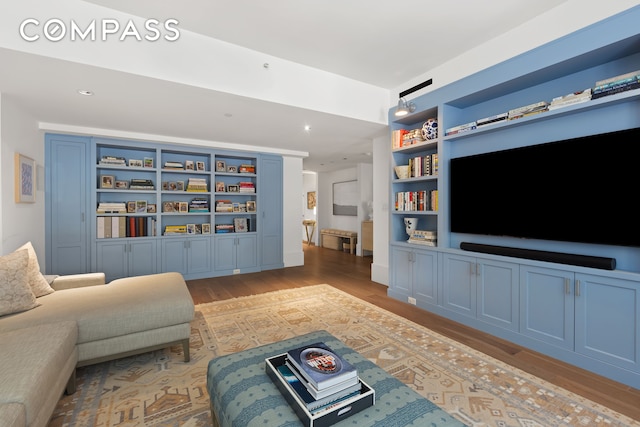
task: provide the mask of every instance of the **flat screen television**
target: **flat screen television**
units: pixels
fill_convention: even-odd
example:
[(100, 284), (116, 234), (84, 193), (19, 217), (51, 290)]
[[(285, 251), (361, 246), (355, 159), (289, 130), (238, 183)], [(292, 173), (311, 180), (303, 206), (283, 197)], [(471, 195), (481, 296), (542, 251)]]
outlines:
[(640, 157), (637, 153), (640, 146), (640, 128), (625, 130), (451, 159), (450, 167), (450, 224), (452, 232), (472, 234), (624, 246), (640, 247), (640, 190), (635, 186), (640, 184)]

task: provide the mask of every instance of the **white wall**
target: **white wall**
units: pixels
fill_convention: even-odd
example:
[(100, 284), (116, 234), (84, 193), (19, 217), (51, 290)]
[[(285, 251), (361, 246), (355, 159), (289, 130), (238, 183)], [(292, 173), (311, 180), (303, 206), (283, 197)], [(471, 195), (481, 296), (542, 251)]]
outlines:
[(390, 187), (389, 178), (391, 174), (391, 162), (389, 146), (390, 140), (388, 135), (385, 134), (378, 137), (373, 140), (373, 170), (379, 172), (373, 174), (373, 217), (374, 221), (373, 244), (373, 262), (371, 268), (371, 280), (388, 286), (389, 282), (389, 235), (390, 211), (389, 207), (390, 199)]
[(283, 199), (284, 203), (283, 210), (283, 238), (284, 266), (287, 267), (304, 265), (304, 255), (299, 233), (302, 226), (303, 211), (300, 203), (299, 196), (303, 191), (303, 185), (302, 158), (283, 156)]
[(1, 96), (0, 122), (2, 126), (0, 130), (0, 192), (2, 196), (0, 210), (0, 225), (1, 249), (3, 254), (9, 253), (27, 242), (31, 241), (37, 254), (41, 266), (45, 266), (45, 249), (44, 188), (36, 189), (36, 203), (15, 203), (14, 192), (14, 157), (16, 152), (36, 160), (38, 172), (43, 170), (44, 160), (44, 150), (43, 135), (38, 129), (36, 120), (25, 111), (8, 96)]

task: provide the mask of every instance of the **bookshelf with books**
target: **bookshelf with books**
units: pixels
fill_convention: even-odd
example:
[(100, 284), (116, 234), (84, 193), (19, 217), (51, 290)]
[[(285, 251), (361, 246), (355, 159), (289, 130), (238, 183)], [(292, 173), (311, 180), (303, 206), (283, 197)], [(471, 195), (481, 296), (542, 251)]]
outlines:
[[(88, 205), (90, 209), (87, 240), (92, 249), (88, 253), (91, 271), (103, 270), (109, 280), (135, 274), (148, 274), (167, 271), (177, 271), (190, 279), (260, 271), (261, 231), (257, 213), (260, 206), (258, 188), (261, 153), (249, 153), (195, 146), (164, 144), (96, 137), (87, 137), (84, 142), (87, 147), (91, 180)], [(281, 204), (276, 205), (266, 202), (261, 213), (271, 212), (273, 217), (281, 217)], [(276, 183), (269, 182), (265, 188), (282, 188)], [(222, 162), (225, 169), (216, 171), (216, 162)], [(216, 182), (223, 186), (216, 189)]]
[[(416, 105), (414, 112), (398, 120), (393, 106), (388, 112), (391, 131), (390, 226), (389, 295), (424, 309), (635, 387), (640, 386), (640, 353), (626, 351), (640, 346), (640, 331), (627, 329), (639, 317), (640, 296), (626, 292), (640, 285), (640, 248), (635, 246), (535, 238), (452, 230), (453, 189), (463, 184), (450, 178), (458, 159), (478, 158), (513, 149), (518, 152), (557, 141), (589, 139), (593, 136), (640, 128), (640, 36), (634, 26), (640, 17), (640, 6), (633, 8), (429, 92), (406, 99)], [(438, 176), (432, 177), (410, 172), (401, 178), (396, 175), (395, 166), (410, 164), (411, 157), (420, 159), (431, 153), (438, 153)], [(467, 192), (489, 195), (497, 180), (508, 180), (514, 177), (483, 174), (481, 166), (468, 179)], [(436, 143), (418, 140), (410, 132), (432, 117), (437, 117), (440, 133)], [(411, 210), (421, 191), (438, 190), (438, 211)], [(553, 218), (555, 206), (544, 205), (544, 190), (539, 194), (520, 191), (534, 200), (540, 198), (539, 215)], [(574, 258), (614, 259), (612, 270), (577, 263)], [(471, 221), (493, 208), (478, 202), (462, 216)], [(594, 211), (590, 217), (593, 227), (608, 227), (603, 214)], [(616, 162), (617, 150), (605, 142), (601, 148), (609, 162)], [(412, 238), (406, 233), (404, 219), (417, 219), (417, 234)], [(594, 179), (621, 187), (627, 184), (594, 172)], [(570, 260), (536, 258), (538, 253), (570, 255)], [(577, 163), (587, 163), (590, 151), (576, 154)], [(579, 222), (585, 212), (567, 205)], [(553, 173), (540, 164), (540, 181)], [(407, 145), (398, 143), (405, 134), (409, 134)], [(399, 197), (405, 210), (394, 209)], [(490, 248), (506, 249), (503, 253), (490, 252)], [(521, 190), (514, 181), (514, 195)], [(617, 204), (602, 208), (615, 211)]]

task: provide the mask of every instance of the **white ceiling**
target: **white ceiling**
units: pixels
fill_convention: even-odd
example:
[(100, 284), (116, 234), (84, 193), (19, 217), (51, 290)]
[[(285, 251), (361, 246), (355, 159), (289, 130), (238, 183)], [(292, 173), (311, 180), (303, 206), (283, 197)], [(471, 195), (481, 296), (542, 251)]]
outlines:
[[(393, 2), (382, 0), (278, 0), (266, 1), (244, 0), (92, 0), (87, 2), (145, 18), (178, 19), (180, 28), (260, 52), (391, 90), (453, 58), (557, 6), (567, 0), (516, 0), (506, 1), (450, 0), (401, 0)], [(28, 110), (41, 122), (208, 141), (220, 141), (309, 152), (303, 164), (306, 170), (324, 171), (340, 169), (361, 162), (371, 162), (371, 138), (385, 130), (385, 125), (205, 89), (97, 67), (0, 48), (0, 92)], [(87, 88), (101, 95), (87, 98), (76, 95), (77, 88)], [(307, 134), (301, 127), (305, 122), (313, 127)], [(390, 99), (398, 95), (390, 92)]]

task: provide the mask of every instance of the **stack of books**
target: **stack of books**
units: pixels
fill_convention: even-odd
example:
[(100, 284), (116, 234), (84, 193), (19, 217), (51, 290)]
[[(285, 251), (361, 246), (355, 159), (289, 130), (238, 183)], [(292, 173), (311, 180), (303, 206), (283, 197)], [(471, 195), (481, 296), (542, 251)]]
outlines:
[(215, 232), (218, 233), (230, 233), (234, 232), (234, 228), (235, 229), (233, 224), (216, 224), (215, 227)]
[(255, 174), (255, 172), (256, 170), (254, 165), (248, 164), (241, 164), (238, 168), (238, 172), (240, 173)]
[(448, 135), (452, 135), (467, 132), (473, 130), (477, 128), (477, 124), (476, 120), (471, 122), (467, 123), (456, 126), (446, 129), (445, 134)]
[(407, 242), (417, 244), (428, 246), (437, 246), (437, 231), (415, 230), (411, 235)]
[(229, 200), (217, 200), (216, 203), (215, 211), (218, 212), (233, 212), (233, 205), (231, 201)]
[(178, 235), (185, 234), (187, 233), (187, 229), (186, 225), (166, 225), (164, 235)]
[(500, 113), (495, 115), (476, 120), (476, 124), (478, 128), (489, 125), (499, 123), (499, 122), (507, 120), (508, 116), (508, 112), (503, 112), (505, 113)]
[(277, 371), (304, 404), (310, 413), (315, 414), (332, 408), (349, 399), (361, 395), (361, 385), (356, 368), (329, 348), (326, 344), (319, 342), (310, 345), (294, 349), (287, 352), (284, 364), (277, 367)]
[(209, 202), (207, 198), (193, 198), (189, 204), (189, 212), (195, 213), (200, 212), (209, 212)]
[(206, 179), (200, 178), (189, 178), (186, 191), (191, 192), (206, 192), (208, 191), (208, 187)]
[(182, 162), (172, 161), (166, 161), (164, 164), (164, 169), (179, 170), (183, 170), (184, 168), (184, 166)]
[(572, 93), (562, 96), (554, 98), (548, 107), (548, 110), (552, 110), (560, 108), (589, 101), (592, 99), (592, 92), (590, 88), (584, 90)]
[(640, 70), (639, 70), (598, 81), (597, 81), (593, 90), (592, 99), (598, 99), (598, 98), (626, 91), (640, 88)]
[(154, 185), (152, 180), (148, 179), (131, 179), (129, 187), (129, 189), (145, 189), (152, 190), (154, 189)]
[(125, 202), (100, 202), (97, 209), (96, 213), (100, 214), (117, 213), (127, 213), (127, 208)]
[(537, 114), (544, 112), (548, 110), (549, 103), (545, 101), (541, 101), (536, 103), (531, 104), (509, 110), (508, 115), (508, 120), (513, 120)]
[(124, 157), (110, 156), (102, 156), (99, 162), (100, 165), (122, 166), (126, 166), (126, 161)]
[(247, 182), (239, 182), (239, 188), (241, 193), (255, 193), (255, 184), (252, 182)]

